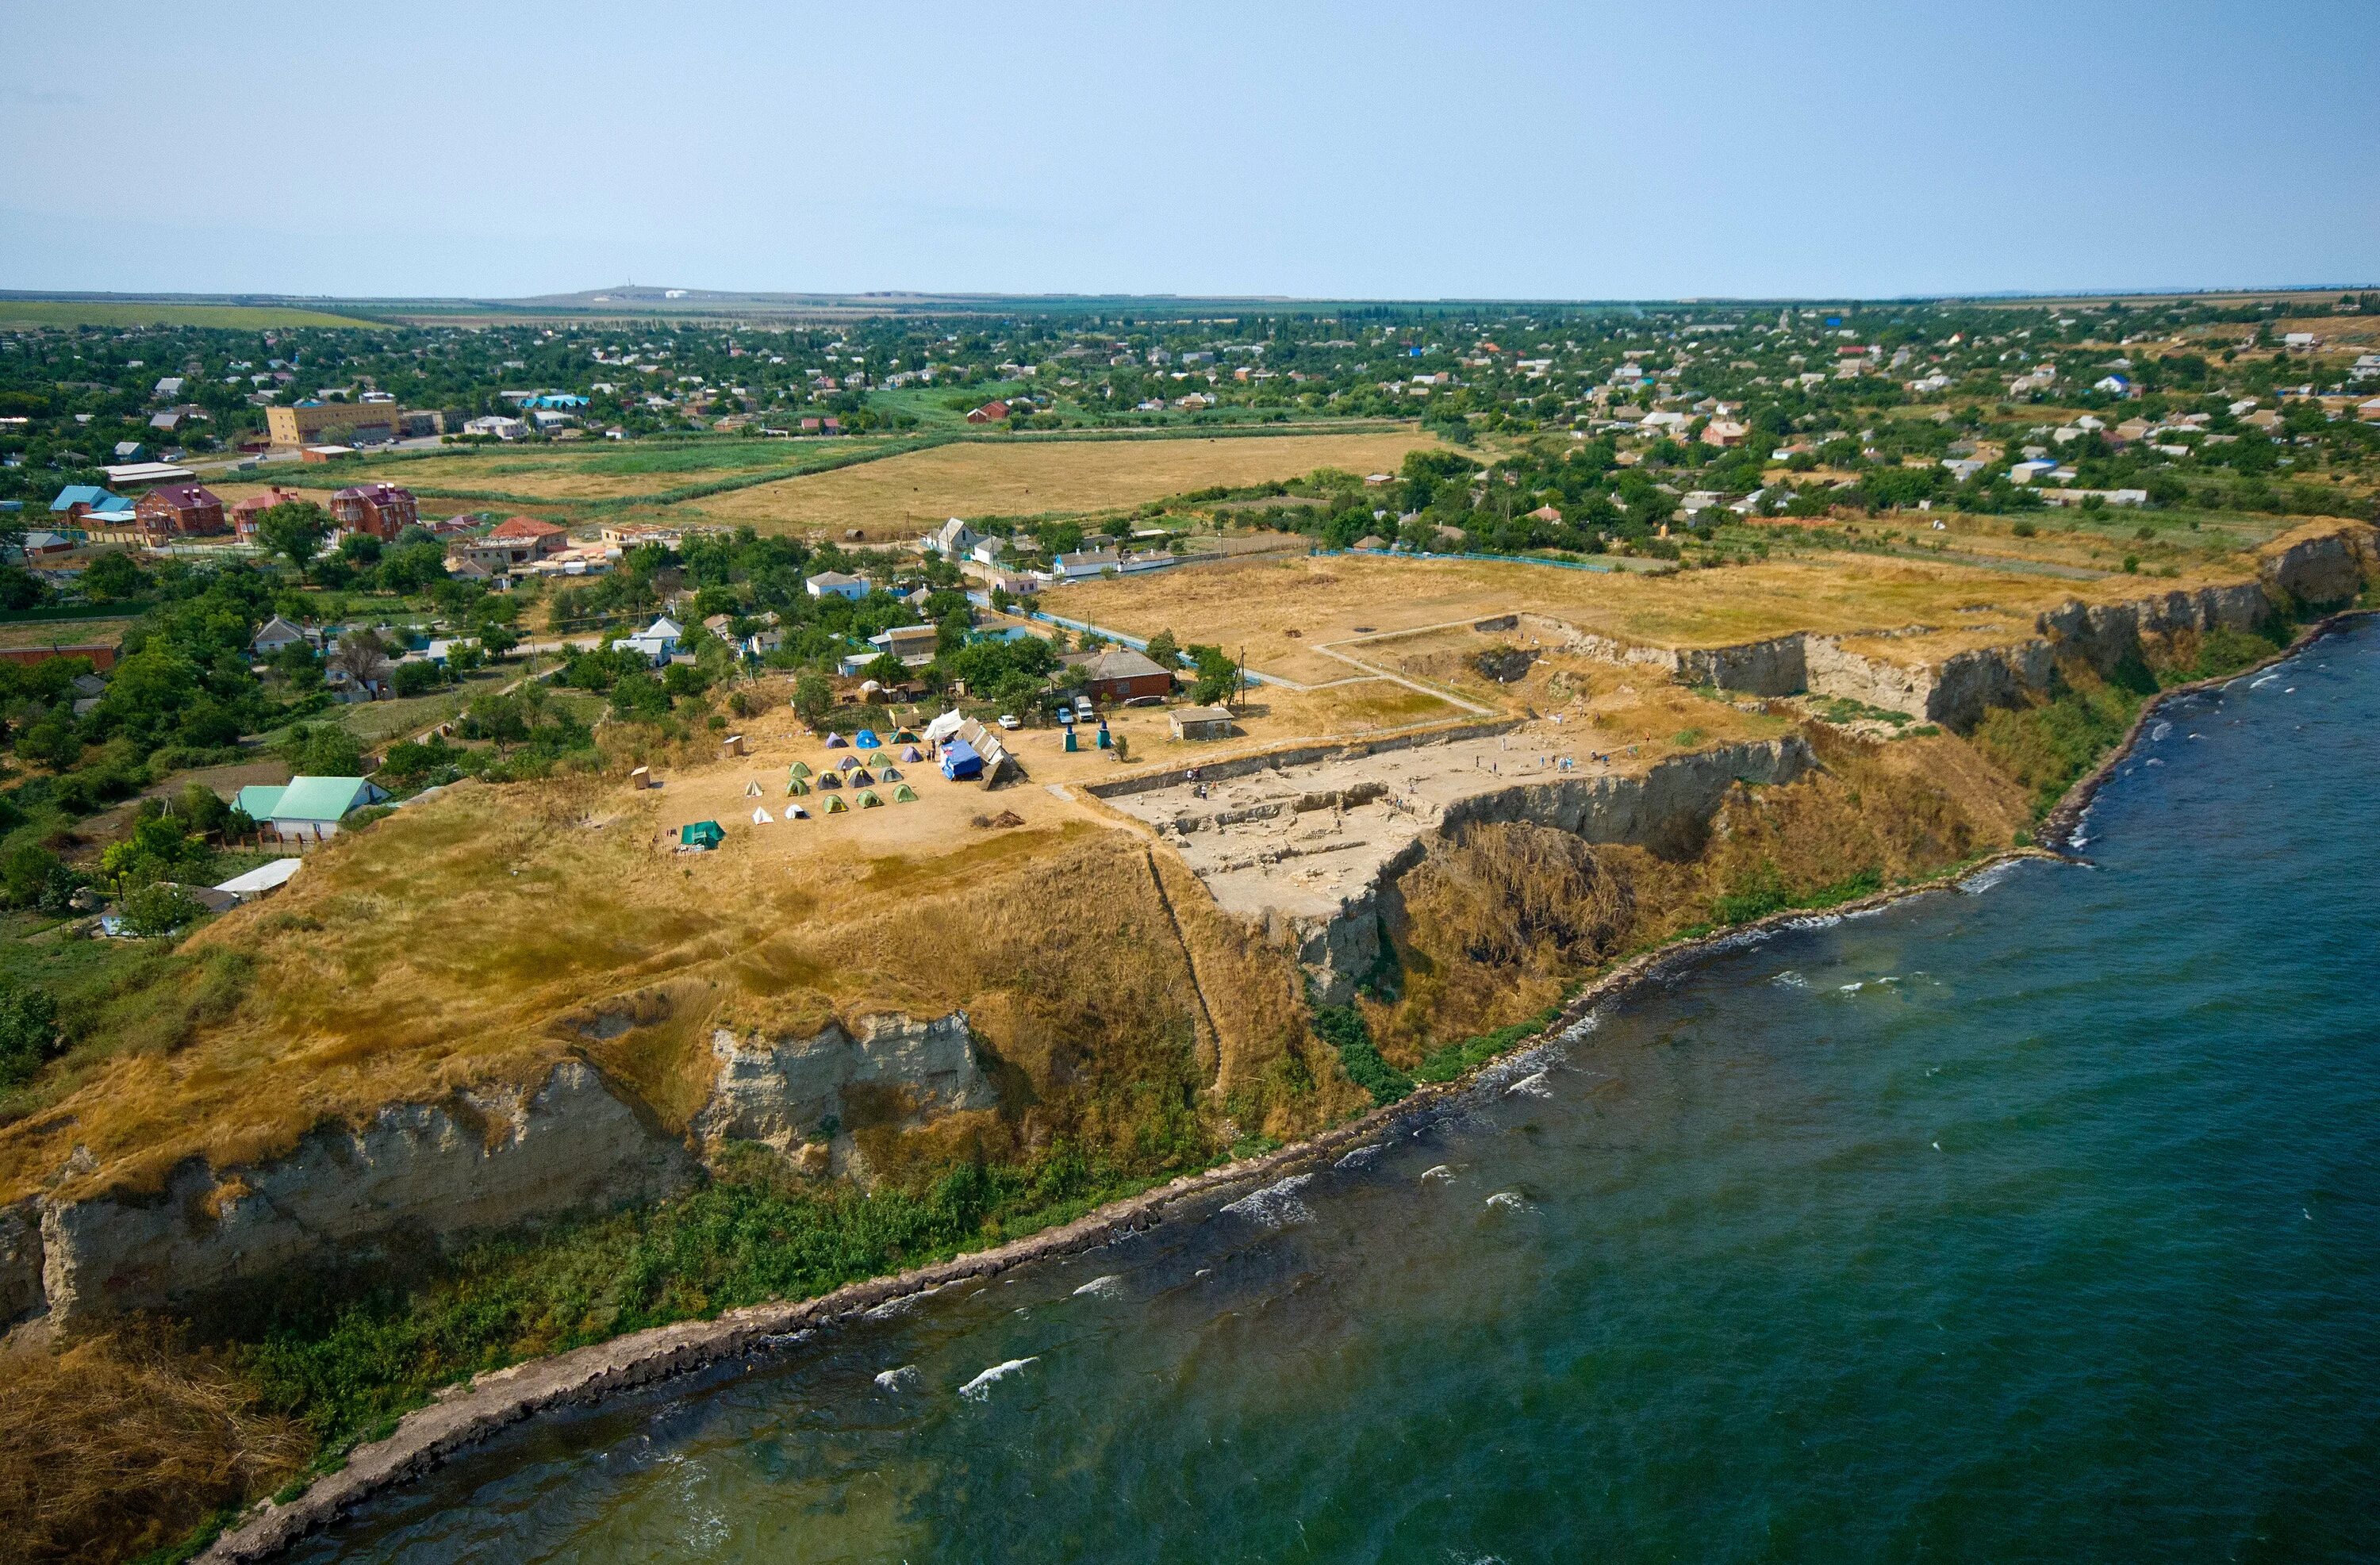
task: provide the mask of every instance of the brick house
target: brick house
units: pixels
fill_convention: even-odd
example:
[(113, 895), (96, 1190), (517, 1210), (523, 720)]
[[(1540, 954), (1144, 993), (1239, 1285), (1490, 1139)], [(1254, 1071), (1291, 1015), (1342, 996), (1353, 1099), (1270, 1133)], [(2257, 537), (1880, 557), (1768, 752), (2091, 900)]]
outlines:
[(1172, 674), (1145, 654), (1126, 648), (1105, 649), (1083, 666), (1086, 692), (1096, 701), (1124, 701), (1149, 697), (1170, 696), (1174, 685)]
[(245, 543), (256, 540), (258, 519), (263, 512), (276, 505), (299, 500), (301, 496), (296, 491), (274, 485), (265, 492), (249, 496), (234, 503), (230, 513), (232, 528), (236, 537)]
[(161, 486), (140, 497), (134, 507), (135, 523), (152, 542), (170, 541), (176, 539), (218, 535), (229, 531), (222, 501), (201, 484), (187, 483)]
[(334, 522), (344, 530), (371, 535), (384, 541), (393, 540), (403, 528), (419, 520), (416, 497), (411, 491), (385, 482), (343, 488), (334, 494), (329, 509)]

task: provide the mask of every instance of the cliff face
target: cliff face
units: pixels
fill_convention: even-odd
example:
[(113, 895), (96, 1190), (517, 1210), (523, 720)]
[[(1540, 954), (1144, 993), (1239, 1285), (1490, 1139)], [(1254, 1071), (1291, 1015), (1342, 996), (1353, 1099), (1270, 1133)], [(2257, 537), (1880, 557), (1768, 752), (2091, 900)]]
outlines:
[(809, 1143), (829, 1143), (861, 1120), (890, 1111), (908, 1125), (934, 1115), (995, 1106), (998, 1093), (978, 1061), (965, 1012), (924, 1023), (893, 1013), (860, 1017), (855, 1032), (832, 1024), (810, 1037), (781, 1039), (741, 1038), (723, 1029), (713, 1034), (712, 1049), (719, 1066), (710, 1102), (695, 1121), (695, 1130), (705, 1141), (754, 1140), (788, 1154)]
[[(215, 1169), (195, 1159), (176, 1171), (162, 1196), (114, 1195), (67, 1202), (27, 1201), (0, 1210), (0, 1328), (45, 1310), (62, 1330), (124, 1310), (163, 1306), (327, 1256), (358, 1251), (399, 1230), (438, 1240), (661, 1198), (686, 1189), (699, 1176), (697, 1156), (588, 1065), (570, 1059), (533, 1091), (470, 1091), (441, 1102), (390, 1105), (363, 1126), (323, 1126), (287, 1156), (253, 1168)], [(715, 1036), (718, 1076), (694, 1127), (703, 1140), (748, 1139), (794, 1152), (832, 1122), (892, 1121), (905, 1124), (997, 1102), (962, 1013), (921, 1023), (894, 1013), (864, 1017), (852, 1032), (832, 1025), (814, 1037), (770, 1041)]]
[(214, 1170), (195, 1159), (176, 1171), (163, 1197), (111, 1196), (44, 1206), (42, 1215), (42, 1294), (55, 1323), (65, 1328), (117, 1310), (150, 1307), (274, 1271), (405, 1227), (436, 1238), (669, 1195), (691, 1183), (696, 1166), (685, 1148), (613, 1094), (591, 1067), (567, 1060), (533, 1093), (464, 1094), (443, 1103), (391, 1105), (364, 1126), (320, 1129), (290, 1156), (255, 1169)]
[(2380, 567), (2370, 528), (2350, 528), (2297, 541), (2266, 557), (2263, 581), (2164, 593), (2125, 602), (2092, 605), (2074, 600), (2036, 616), (2035, 636), (2010, 644), (1958, 652), (1937, 661), (1905, 663), (1853, 652), (1838, 637), (1801, 634), (1729, 647), (1677, 649), (1633, 647), (1529, 615), (1532, 627), (1558, 637), (1568, 649), (1609, 661), (1662, 669), (1679, 682), (1768, 698), (1803, 693), (1846, 698), (1967, 732), (1993, 707), (2012, 706), (2047, 687), (2057, 660), (2074, 658), (2105, 673), (2141, 652), (2143, 637), (2226, 628), (2250, 630), (2272, 614), (2274, 594), (2318, 607), (2353, 599), (2367, 573)]
[(28, 1201), (0, 1209), (0, 1327), (38, 1311), (43, 1304), (42, 1253), (40, 1211), (37, 1203)]
[[(1762, 784), (1791, 782), (1816, 765), (1806, 741), (1793, 735), (1766, 743), (1723, 746), (1664, 760), (1636, 778), (1564, 774), (1479, 791), (1449, 803), (1433, 824), (1441, 831), (1474, 822), (1524, 823), (1565, 831), (1592, 842), (1638, 846), (1669, 857), (1694, 853), (1721, 802), (1738, 781)], [(1382, 956), (1381, 914), (1388, 889), (1428, 852), (1428, 838), (1420, 836), (1384, 860), (1359, 892), (1344, 899), (1330, 916), (1294, 920), (1296, 956), (1323, 1003), (1345, 1003)]]
[(2356, 598), (2367, 575), (2380, 574), (2380, 531), (2368, 524), (2350, 524), (2330, 532), (2282, 540), (2264, 558), (2262, 578), (2275, 591), (2314, 610), (2343, 607)]

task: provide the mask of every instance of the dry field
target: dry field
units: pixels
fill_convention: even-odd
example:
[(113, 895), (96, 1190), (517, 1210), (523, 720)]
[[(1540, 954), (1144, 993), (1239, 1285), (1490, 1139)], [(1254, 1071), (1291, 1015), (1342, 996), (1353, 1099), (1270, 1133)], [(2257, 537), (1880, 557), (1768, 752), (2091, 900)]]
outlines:
[(964, 443), (942, 446), (816, 475), (794, 478), (687, 503), (706, 520), (747, 523), (769, 532), (834, 532), (857, 527), (871, 539), (905, 536), (953, 516), (970, 517), (1087, 514), (1126, 507), (1214, 485), (1237, 486), (1295, 478), (1327, 466), (1359, 472), (1394, 469), (1408, 451), (1437, 445), (1436, 437), (1412, 432), (1335, 435)]
[(1658, 576), (1482, 561), (1418, 561), (1350, 556), (1259, 560), (1196, 565), (1145, 576), (1076, 584), (1047, 594), (1050, 612), (1141, 636), (1172, 627), (1180, 638), (1246, 648), (1250, 666), (1305, 683), (1340, 676), (1345, 666), (1313, 649), (1368, 634), (1466, 623), (1519, 611), (1539, 613), (1625, 641), (1679, 648), (1730, 645), (1804, 630), (1840, 634), (1927, 625), (1973, 640), (2029, 630), (2037, 613), (2073, 597), (2089, 601), (2122, 601), (2226, 576), (2194, 572), (2174, 581), (2119, 576), (2095, 582), (2033, 576), (1945, 563), (1840, 554), (1820, 563), (1782, 562)]

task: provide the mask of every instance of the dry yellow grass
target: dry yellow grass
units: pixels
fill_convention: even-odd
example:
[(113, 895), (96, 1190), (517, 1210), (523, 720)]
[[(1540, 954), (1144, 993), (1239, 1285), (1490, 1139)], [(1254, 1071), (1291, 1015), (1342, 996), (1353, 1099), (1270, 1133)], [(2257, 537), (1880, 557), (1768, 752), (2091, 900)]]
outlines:
[(212, 1359), (179, 1352), (172, 1341), (134, 1329), (80, 1341), (57, 1354), (33, 1348), (0, 1361), (0, 1525), (13, 1561), (116, 1559), (175, 1544), (214, 1510), (258, 1498), (298, 1470), (312, 1446), (303, 1428), (260, 1407), (252, 1388)]
[(1134, 505), (1215, 485), (1238, 486), (1294, 478), (1325, 467), (1361, 471), (1394, 468), (1407, 452), (1437, 445), (1436, 437), (1415, 431), (1370, 434), (1062, 442), (972, 443), (942, 446), (817, 475), (795, 478), (687, 503), (709, 520), (749, 524), (770, 532), (815, 532), (859, 528), (872, 538), (905, 535), (953, 516), (971, 517), (1089, 513)]
[[(1331, 663), (1312, 648), (1368, 634), (1470, 622), (1518, 611), (1542, 613), (1626, 642), (1668, 647), (1711, 647), (1746, 642), (1802, 630), (1843, 634), (1925, 625), (1983, 636), (2028, 633), (2035, 614), (2066, 600), (2122, 601), (2227, 577), (2219, 571), (2195, 571), (2173, 581), (2121, 576), (2091, 582), (2021, 575), (1954, 564), (1845, 554), (1818, 563), (1783, 562), (1656, 576), (1487, 561), (1421, 561), (1353, 556), (1270, 559), (1198, 565), (1149, 576), (1081, 583), (1046, 595), (1051, 612), (1140, 636), (1171, 626), (1182, 637), (1245, 648), (1252, 666), (1305, 681), (1327, 676)], [(2245, 565), (2227, 579), (2246, 579)]]

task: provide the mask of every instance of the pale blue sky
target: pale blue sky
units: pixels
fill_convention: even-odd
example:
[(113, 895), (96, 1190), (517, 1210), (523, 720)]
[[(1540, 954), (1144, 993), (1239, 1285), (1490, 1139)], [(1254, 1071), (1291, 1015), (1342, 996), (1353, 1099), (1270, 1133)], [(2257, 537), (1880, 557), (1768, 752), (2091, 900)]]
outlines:
[(2380, 279), (2380, 18), (2370, 0), (2043, 4), (1342, 5), (0, 5), (0, 287), (504, 297), (635, 281), (759, 290), (1250, 293), (1336, 297), (1811, 296), (2364, 282)]

